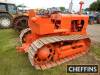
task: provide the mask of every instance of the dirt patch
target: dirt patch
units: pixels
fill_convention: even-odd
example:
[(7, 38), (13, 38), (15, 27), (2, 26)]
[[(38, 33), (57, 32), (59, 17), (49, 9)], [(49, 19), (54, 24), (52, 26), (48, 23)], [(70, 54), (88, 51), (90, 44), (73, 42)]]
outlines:
[(87, 32), (89, 36), (93, 43), (94, 42), (100, 42), (100, 24), (96, 25), (89, 25), (87, 29)]
[[(97, 61), (94, 55), (91, 51), (91, 49), (88, 53), (80, 57), (79, 57), (76, 59), (69, 62), (68, 61), (68, 66), (70, 64), (74, 65), (72, 64), (85, 65), (98, 65), (99, 69), (100, 67), (100, 61), (98, 59)], [(82, 74), (83, 73), (79, 74), (81, 73), (75, 74), (70, 74), (73, 75), (100, 75), (100, 68), (98, 73), (93, 73), (95, 74), (90, 73)]]

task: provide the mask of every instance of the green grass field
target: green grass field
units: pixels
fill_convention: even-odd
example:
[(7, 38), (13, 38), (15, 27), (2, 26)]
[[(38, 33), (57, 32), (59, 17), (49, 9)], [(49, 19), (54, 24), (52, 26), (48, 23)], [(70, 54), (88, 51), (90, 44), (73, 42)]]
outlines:
[[(78, 58), (69, 62), (63, 64), (54, 68), (49, 69), (44, 71), (37, 70), (36, 71), (34, 67), (32, 67), (28, 59), (27, 54), (24, 54), (16, 52), (16, 51), (15, 47), (19, 44), (17, 40), (18, 39), (18, 35), (17, 32), (13, 31), (15, 30), (9, 29), (2, 29), (4, 30), (0, 30), (0, 75), (77, 75), (77, 74), (70, 74), (66, 73), (66, 65), (71, 64), (86, 64), (84, 63), (89, 64), (87, 63), (91, 64), (96, 62), (94, 62), (95, 59), (91, 56), (88, 55), (81, 57)], [(99, 53), (100, 46), (96, 47), (94, 45), (92, 49), (91, 47), (92, 50), (91, 51), (95, 53), (93, 54), (97, 54), (98, 58), (100, 57), (100, 51)], [(79, 74), (78, 75), (82, 75), (83, 74)], [(86, 59), (89, 58), (89, 60)]]

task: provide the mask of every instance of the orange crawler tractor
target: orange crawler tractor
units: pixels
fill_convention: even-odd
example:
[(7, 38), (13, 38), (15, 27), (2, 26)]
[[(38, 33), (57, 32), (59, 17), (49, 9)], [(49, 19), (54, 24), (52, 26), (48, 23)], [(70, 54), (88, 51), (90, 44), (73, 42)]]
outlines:
[(88, 52), (90, 44), (90, 41), (87, 35), (86, 30), (88, 23), (88, 16), (84, 15), (72, 14), (63, 14), (58, 11), (55, 11), (52, 13), (50, 15), (48, 11), (45, 11), (42, 15), (40, 14), (36, 15), (34, 11), (30, 10), (29, 13), (29, 28), (26, 29), (22, 31), (22, 33), (20, 35), (20, 40), (22, 43), (22, 47), (17, 47), (18, 50), (22, 52), (28, 53), (28, 56), (30, 61), (32, 65), (33, 66), (37, 69), (42, 69), (42, 70), (50, 68), (58, 65), (73, 59)]

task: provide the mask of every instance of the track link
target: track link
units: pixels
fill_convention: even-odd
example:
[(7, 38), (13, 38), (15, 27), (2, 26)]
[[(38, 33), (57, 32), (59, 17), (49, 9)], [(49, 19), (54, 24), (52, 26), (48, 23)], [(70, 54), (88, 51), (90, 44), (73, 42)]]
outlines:
[(20, 41), (22, 44), (23, 40), (22, 40), (25, 34), (31, 30), (30, 28), (25, 28), (27, 29), (22, 30), (20, 36), (19, 35)]

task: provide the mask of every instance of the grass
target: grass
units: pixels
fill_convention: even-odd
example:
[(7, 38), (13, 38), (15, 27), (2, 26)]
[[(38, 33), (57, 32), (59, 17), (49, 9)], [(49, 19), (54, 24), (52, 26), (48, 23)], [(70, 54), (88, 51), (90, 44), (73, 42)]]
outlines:
[(66, 73), (65, 69), (66, 65), (65, 67), (66, 64), (61, 66), (59, 66), (55, 68), (43, 71), (39, 71), (34, 69), (31, 65), (27, 57), (27, 54), (25, 54), (17, 53), (15, 47), (18, 45), (17, 40), (18, 36), (17, 32), (13, 31), (15, 30), (9, 29), (5, 29), (7, 30), (0, 30), (0, 75), (65, 75)]
[[(17, 53), (15, 47), (18, 45), (17, 40), (18, 36), (17, 32), (16, 32), (12, 29), (3, 29), (5, 30), (0, 30), (0, 75), (78, 75), (76, 74), (70, 74), (66, 73), (65, 68), (66, 70), (66, 65), (70, 63), (73, 64), (81, 63), (81, 61), (86, 61), (87, 63), (87, 59), (83, 58), (82, 60), (82, 58), (74, 60), (68, 63), (63, 64), (54, 68), (49, 69), (44, 71), (37, 70), (33, 67), (31, 65), (27, 57), (27, 54), (25, 54)], [(100, 55), (98, 52), (100, 47), (98, 48), (93, 47), (94, 51), (94, 53), (96, 53), (99, 57)]]
[(91, 47), (92, 53), (96, 55), (95, 56), (99, 59), (100, 59), (100, 43), (94, 43)]

